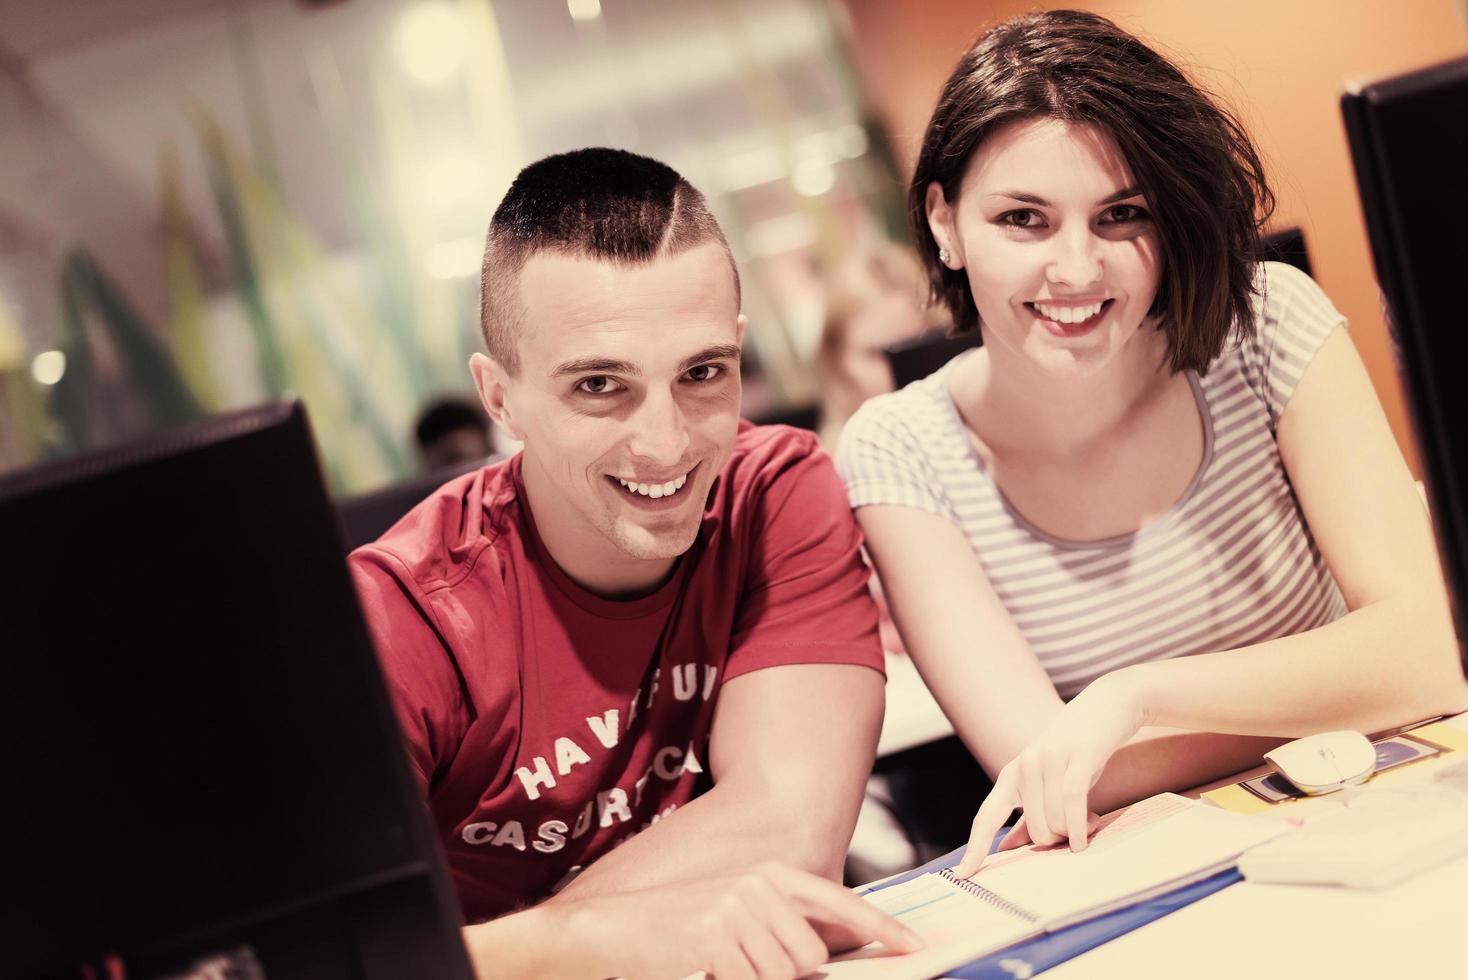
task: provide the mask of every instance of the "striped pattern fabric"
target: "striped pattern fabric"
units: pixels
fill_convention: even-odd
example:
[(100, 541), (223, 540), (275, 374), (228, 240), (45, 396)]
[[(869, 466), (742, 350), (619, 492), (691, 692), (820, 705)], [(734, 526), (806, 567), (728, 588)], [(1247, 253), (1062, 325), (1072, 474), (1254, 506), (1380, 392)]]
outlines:
[(1312, 280), (1288, 265), (1261, 264), (1255, 337), (1232, 342), (1203, 378), (1187, 373), (1205, 428), (1203, 463), (1182, 496), (1166, 514), (1133, 533), (1098, 541), (1061, 540), (1029, 524), (1001, 495), (972, 446), (947, 389), (953, 362), (933, 375), (865, 404), (844, 429), (837, 457), (853, 509), (875, 504), (911, 507), (939, 515), (963, 529), (998, 595), (1063, 698), (1070, 698), (1101, 674), (1134, 663), (1234, 648), (1312, 629), (1344, 615), (1347, 610), (1292, 493), (1274, 436), (1280, 415), (1321, 343), (1345, 321)]

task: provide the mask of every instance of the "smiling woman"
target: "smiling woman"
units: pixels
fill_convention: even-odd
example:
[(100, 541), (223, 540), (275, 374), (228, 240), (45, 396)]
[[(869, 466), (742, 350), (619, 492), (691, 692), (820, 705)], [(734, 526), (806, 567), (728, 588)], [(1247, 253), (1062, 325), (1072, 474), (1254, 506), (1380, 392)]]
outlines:
[[(868, 403), (846, 426), (837, 460), (906, 645), (937, 699), (996, 785), (974, 823), (973, 840), (987, 842), (1015, 806), (1025, 814), (1015, 839), (1085, 847), (1088, 815), (1164, 790), (1181, 789), (1254, 764), (1273, 740), (1344, 727), (1369, 732), (1468, 707), (1426, 516), (1339, 314), (1308, 276), (1259, 258), (1259, 228), (1273, 204), (1256, 152), (1238, 123), (1153, 50), (1100, 16), (1055, 10), (1005, 21), (980, 37), (950, 76), (928, 128), (909, 194), (912, 229), (935, 291), (962, 329), (979, 329), (984, 344), (923, 381)], [(976, 871), (985, 849), (973, 848), (960, 873)]]
[[(1127, 162), (1103, 129), (1053, 118), (1016, 120), (999, 127), (977, 152), (950, 205), (940, 182), (928, 183), (924, 202), (946, 245), (944, 269), (968, 269), (969, 290), (986, 342), (1059, 367), (1062, 363), (1083, 371), (1094, 371), (1133, 342), (1149, 344), (1165, 355), (1169, 334), (1148, 328), (1146, 339), (1135, 338), (1156, 301), (1160, 278), (1157, 230)], [(982, 262), (969, 264), (968, 255), (982, 256)]]

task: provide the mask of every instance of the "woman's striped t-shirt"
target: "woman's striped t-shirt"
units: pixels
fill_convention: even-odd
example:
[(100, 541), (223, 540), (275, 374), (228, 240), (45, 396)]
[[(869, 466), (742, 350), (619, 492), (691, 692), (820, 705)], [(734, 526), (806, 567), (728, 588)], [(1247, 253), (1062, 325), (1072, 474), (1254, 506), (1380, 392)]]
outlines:
[(1233, 341), (1203, 377), (1186, 373), (1204, 425), (1204, 457), (1189, 486), (1166, 514), (1133, 533), (1087, 543), (1060, 539), (1032, 526), (1004, 499), (973, 447), (950, 396), (948, 382), (954, 362), (919, 382), (865, 403), (844, 429), (836, 458), (853, 508), (889, 504), (917, 508), (950, 520), (965, 532), (995, 590), (1062, 697), (1070, 698), (1098, 676), (1128, 664), (1239, 647), (1308, 630), (1345, 615), (1346, 605), (1302, 516), (1274, 438), (1280, 415), (1324, 339), (1345, 321), (1310, 277), (1284, 264), (1263, 263), (1254, 337)]

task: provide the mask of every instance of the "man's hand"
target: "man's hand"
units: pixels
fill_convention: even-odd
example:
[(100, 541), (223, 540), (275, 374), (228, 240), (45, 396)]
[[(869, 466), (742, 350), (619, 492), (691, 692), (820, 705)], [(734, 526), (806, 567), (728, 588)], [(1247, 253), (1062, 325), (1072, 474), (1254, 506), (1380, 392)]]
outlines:
[[(465, 937), (479, 976), (506, 976), (507, 958), (531, 967), (528, 972), (572, 976), (620, 976), (635, 980), (676, 980), (704, 970), (720, 980), (788, 980), (812, 972), (827, 960), (831, 951), (878, 940), (895, 952), (909, 952), (924, 945), (918, 935), (844, 888), (822, 878), (780, 864), (766, 863), (746, 872), (625, 893), (550, 904), (466, 930)], [(546, 947), (531, 958), (518, 951), (507, 957), (506, 944), (536, 942)], [(504, 928), (519, 919), (544, 916), (555, 918), (516, 933)]]
[(1023, 819), (1001, 844), (1002, 849), (1030, 841), (1046, 847), (1068, 838), (1072, 851), (1083, 850), (1096, 820), (1088, 805), (1089, 792), (1101, 775), (1108, 759), (1140, 729), (1145, 722), (1138, 699), (1121, 671), (1097, 679), (1070, 702), (1034, 742), (1000, 770), (994, 786), (975, 817), (968, 847), (954, 874), (960, 878), (969, 878), (982, 867), (993, 837), (1015, 807), (1023, 808)]

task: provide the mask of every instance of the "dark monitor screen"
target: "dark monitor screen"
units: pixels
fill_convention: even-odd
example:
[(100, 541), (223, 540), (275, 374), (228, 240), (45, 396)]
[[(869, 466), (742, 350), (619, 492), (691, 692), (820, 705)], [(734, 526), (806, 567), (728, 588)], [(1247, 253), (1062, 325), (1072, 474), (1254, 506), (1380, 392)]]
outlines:
[(1314, 274), (1303, 231), (1297, 227), (1292, 227), (1263, 236), (1261, 240), (1261, 259), (1286, 263), (1299, 269), (1312, 278)]
[(378, 489), (369, 493), (336, 501), (335, 505), (343, 531), (345, 550), (349, 552), (362, 545), (373, 542), (400, 520), (415, 506), (444, 484), (457, 477), (498, 461), (501, 457), (493, 456), (486, 459), (457, 464)]
[(746, 416), (754, 425), (785, 425), (810, 431), (819, 431), (822, 410), (818, 404), (805, 403), (778, 407)]
[(399, 734), (345, 566), (336, 517), (327, 500), (304, 413), (288, 403), (175, 429), (139, 446), (75, 458), (0, 479), (0, 534), (8, 570), (0, 594), (0, 734), (7, 748), (7, 802), (3, 818), (4, 879), (13, 912), (0, 918), (0, 976), (60, 973), (104, 954), (120, 954), (131, 978), (155, 975), (214, 952), (248, 945), (268, 978), (468, 977), (470, 972), (458, 931), (459, 913), (426, 815), (408, 770)]
[(943, 331), (931, 332), (893, 345), (885, 349), (884, 353), (893, 375), (895, 388), (900, 389), (935, 372), (953, 358), (970, 349), (981, 345), (981, 334), (975, 329), (963, 334), (951, 335)]
[(1468, 265), (1468, 57), (1361, 87), (1343, 97), (1342, 107), (1378, 280), (1383, 294), (1422, 459), (1426, 487), (1460, 643), (1468, 670), (1468, 504), (1468, 385), (1464, 379), (1465, 363), (1456, 352), (1466, 324), (1463, 283)]

